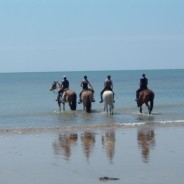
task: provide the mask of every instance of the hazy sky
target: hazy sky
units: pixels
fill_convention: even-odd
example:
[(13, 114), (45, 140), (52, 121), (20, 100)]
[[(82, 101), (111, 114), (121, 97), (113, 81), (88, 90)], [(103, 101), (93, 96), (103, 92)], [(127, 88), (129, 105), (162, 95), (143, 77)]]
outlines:
[(167, 69), (184, 68), (184, 0), (0, 0), (0, 72), (60, 71), (101, 70), (152, 69)]

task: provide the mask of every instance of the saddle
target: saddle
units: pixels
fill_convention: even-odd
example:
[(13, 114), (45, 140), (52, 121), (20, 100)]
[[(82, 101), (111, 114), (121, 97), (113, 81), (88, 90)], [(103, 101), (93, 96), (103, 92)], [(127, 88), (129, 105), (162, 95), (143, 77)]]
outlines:
[(81, 93), (81, 94), (85, 91), (92, 91), (90, 92), (94, 93), (94, 89), (89, 88), (87, 89), (83, 89)]
[(64, 92), (70, 89), (68, 88), (66, 88), (62, 91)]

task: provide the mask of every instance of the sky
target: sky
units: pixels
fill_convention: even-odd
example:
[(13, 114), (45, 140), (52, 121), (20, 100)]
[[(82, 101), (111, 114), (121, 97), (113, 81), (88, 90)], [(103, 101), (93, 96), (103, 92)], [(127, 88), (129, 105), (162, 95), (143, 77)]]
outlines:
[(108, 70), (126, 70), (149, 69), (184, 69), (184, 0), (0, 0), (0, 72), (36, 72), (59, 71), (85, 71)]

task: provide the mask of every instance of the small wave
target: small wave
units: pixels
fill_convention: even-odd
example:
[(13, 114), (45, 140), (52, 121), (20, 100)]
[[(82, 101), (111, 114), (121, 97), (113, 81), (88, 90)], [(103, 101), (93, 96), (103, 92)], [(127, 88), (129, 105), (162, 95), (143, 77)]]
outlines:
[(167, 125), (170, 126), (168, 125), (176, 126), (180, 126), (178, 125), (184, 126), (184, 120), (167, 120), (163, 121), (164, 120), (156, 122), (154, 123), (162, 125)]
[(132, 122), (116, 123), (108, 125), (106, 124), (101, 124), (85, 125), (77, 126), (59, 127), (49, 127), (31, 128), (24, 128), (6, 129), (0, 129), (0, 134), (29, 134), (55, 132), (73, 132), (91, 130), (101, 130), (121, 128), (134, 128), (146, 125), (149, 125), (159, 127), (183, 127), (184, 125), (184, 120), (167, 120), (163, 121), (163, 120), (161, 121), (148, 121)]

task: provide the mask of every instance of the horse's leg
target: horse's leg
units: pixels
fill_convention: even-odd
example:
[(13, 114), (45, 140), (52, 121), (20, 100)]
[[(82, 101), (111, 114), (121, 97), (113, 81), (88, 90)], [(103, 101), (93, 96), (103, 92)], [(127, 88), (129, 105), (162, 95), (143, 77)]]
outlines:
[(61, 111), (61, 104), (58, 100), (59, 111)]
[(149, 102), (145, 103), (148, 109), (148, 113), (150, 114), (151, 112), (150, 111), (150, 107), (148, 103)]
[(142, 105), (140, 105), (139, 108), (140, 113), (142, 114)]
[(106, 111), (108, 115), (108, 108), (108, 107), (106, 102), (104, 102), (104, 111)]
[(111, 106), (110, 109), (111, 115), (113, 115), (113, 106)]
[(65, 111), (65, 103), (63, 103), (63, 111)]

